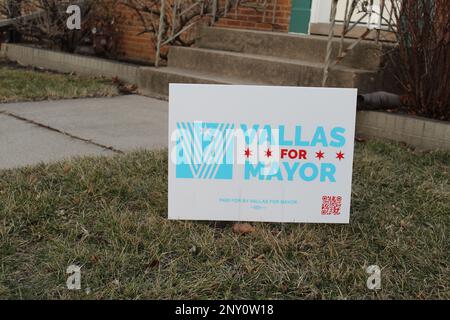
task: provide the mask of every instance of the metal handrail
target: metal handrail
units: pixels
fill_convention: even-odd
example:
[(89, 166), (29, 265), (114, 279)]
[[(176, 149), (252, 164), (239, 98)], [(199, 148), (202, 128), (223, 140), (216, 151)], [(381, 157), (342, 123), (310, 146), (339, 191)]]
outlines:
[[(330, 23), (328, 37), (327, 49), (323, 74), (322, 86), (325, 87), (329, 77), (329, 71), (338, 64), (362, 41), (374, 30), (376, 31), (375, 42), (379, 43), (381, 31), (392, 32), (395, 30), (395, 25), (392, 17), (393, 11), (392, 9), (389, 13), (389, 20), (384, 19), (384, 13), (386, 9), (386, 0), (380, 0), (380, 10), (379, 17), (375, 26), (373, 24), (373, 14), (374, 0), (346, 0), (344, 20), (342, 32), (340, 36), (339, 51), (337, 58), (333, 61), (332, 60), (333, 41), (335, 36), (334, 31), (336, 24), (336, 18), (338, 1), (344, 1), (342, 0), (333, 0), (330, 15)], [(357, 26), (361, 26), (361, 22), (367, 17), (366, 30), (355, 40), (344, 49), (344, 45), (345, 37)], [(361, 10), (357, 12), (363, 15), (356, 21), (352, 22), (351, 20), (359, 3), (361, 6)], [(383, 20), (386, 24), (387, 28), (383, 29)]]
[[(272, 3), (272, 23), (275, 23), (275, 15), (277, 7), (277, 0), (263, 0), (263, 4), (258, 4), (262, 1), (230, 0), (225, 0), (225, 2), (220, 2), (217, 0), (197, 0), (188, 7), (180, 11), (180, 5), (182, 0), (160, 0), (160, 17), (156, 32), (157, 36), (156, 43), (155, 67), (159, 67), (160, 61), (161, 48), (165, 45), (169, 44), (181, 35), (189, 30), (200, 22), (205, 20), (200, 18), (190, 23), (177, 32), (175, 32), (178, 19), (192, 11), (200, 9), (201, 13), (200, 17), (211, 16), (210, 25), (213, 25), (219, 19), (227, 16), (231, 8), (235, 8), (237, 14), (239, 7), (244, 4), (248, 4), (251, 2), (257, 3), (264, 11), (263, 18), (263, 22), (265, 22), (266, 14), (266, 10)], [(165, 18), (170, 9), (171, 11), (170, 17), (172, 25), (169, 36), (163, 38), (167, 27)], [(219, 7), (221, 3), (224, 3), (223, 7)]]

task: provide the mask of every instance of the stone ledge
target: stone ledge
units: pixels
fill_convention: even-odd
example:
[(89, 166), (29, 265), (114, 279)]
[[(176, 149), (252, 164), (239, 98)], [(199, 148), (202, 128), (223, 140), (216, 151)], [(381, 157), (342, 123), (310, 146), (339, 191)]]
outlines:
[(436, 150), (434, 149), (450, 150), (450, 123), (441, 121), (412, 116), (373, 111), (359, 111), (357, 117), (357, 124), (356, 131), (357, 135), (364, 137), (373, 137), (391, 140), (392, 141), (403, 142), (411, 146), (424, 150)]
[(78, 74), (93, 76), (118, 77), (123, 80), (134, 84), (137, 83), (138, 71), (139, 67), (134, 65), (93, 57), (79, 55), (36, 48), (23, 45), (13, 44), (2, 44), (1, 50), (9, 60), (16, 61), (22, 64), (62, 72), (74, 72)]
[[(34, 48), (22, 45), (10, 44), (1, 44), (0, 57), (2, 52), (6, 58), (27, 65), (46, 68), (51, 70), (63, 72), (73, 72), (86, 75), (112, 77), (116, 76), (125, 81), (143, 86), (140, 89), (142, 93), (163, 98), (167, 91), (162, 89), (154, 91), (162, 85), (152, 83), (160, 81), (163, 77), (155, 76), (155, 72), (147, 68), (109, 60), (77, 55)], [(437, 149), (450, 150), (450, 123), (405, 115), (371, 111), (359, 111), (357, 117), (356, 132), (358, 136), (381, 138), (399, 142), (403, 142), (420, 149), (429, 150)], [(190, 82), (199, 82), (191, 79), (187, 81), (184, 77), (173, 78), (169, 82), (185, 81)]]

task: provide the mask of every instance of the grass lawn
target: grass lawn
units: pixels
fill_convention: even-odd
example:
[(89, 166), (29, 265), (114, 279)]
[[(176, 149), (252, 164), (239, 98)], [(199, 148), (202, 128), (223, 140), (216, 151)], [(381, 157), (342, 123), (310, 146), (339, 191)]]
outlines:
[[(372, 141), (357, 144), (356, 152), (351, 220), (349, 225), (289, 224), (255, 224), (256, 232), (242, 236), (234, 233), (230, 225), (222, 229), (214, 228), (207, 223), (174, 221), (167, 221), (167, 152), (140, 152), (108, 158), (89, 158), (16, 170), (0, 171), (0, 298), (92, 299), (127, 298), (137, 299), (260, 298), (334, 298), (376, 299), (381, 298), (450, 299), (449, 229), (450, 213), (450, 153), (419, 153), (400, 145)], [(377, 263), (382, 269), (382, 289), (376, 293), (367, 289), (365, 267)], [(81, 291), (66, 290), (66, 268), (73, 263), (81, 266)]]
[(0, 103), (24, 101), (49, 100), (68, 98), (111, 96), (117, 95), (118, 91), (111, 81), (105, 79), (84, 77), (72, 75), (62, 74), (46, 71), (37, 71), (29, 68), (25, 68), (4, 60), (0, 59)]

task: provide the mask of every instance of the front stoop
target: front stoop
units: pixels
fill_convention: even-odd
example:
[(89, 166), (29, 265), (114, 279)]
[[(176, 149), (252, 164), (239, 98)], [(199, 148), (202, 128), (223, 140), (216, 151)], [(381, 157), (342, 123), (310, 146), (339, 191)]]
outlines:
[[(169, 52), (168, 67), (142, 69), (140, 86), (146, 93), (156, 95), (168, 95), (168, 83), (206, 83), (229, 84), (247, 84), (321, 87), (327, 43), (327, 37), (301, 35), (271, 32), (233, 29), (212, 27), (204, 27), (199, 30), (196, 47), (171, 47)], [(382, 70), (385, 64), (386, 51), (392, 48), (392, 45), (383, 45), (365, 41), (358, 46), (337, 66), (331, 70), (327, 86), (333, 87), (358, 88), (360, 92), (370, 92), (382, 89), (386, 82)], [(333, 57), (336, 57), (339, 47), (339, 40), (335, 39), (333, 46)]]
[[(196, 47), (171, 47), (169, 53), (168, 66), (157, 68), (140, 66), (108, 60), (40, 49), (17, 44), (3, 44), (2, 51), (7, 58), (28, 65), (64, 72), (74, 72), (88, 75), (112, 77), (116, 76), (130, 83), (138, 84), (140, 92), (146, 95), (167, 99), (169, 83), (191, 83), (257, 85), (302, 86), (321, 87), (327, 43), (326, 37), (269, 32), (210, 27), (204, 27), (199, 29)], [(386, 89), (390, 91), (394, 88), (392, 80), (384, 76), (386, 51), (392, 49), (392, 45), (378, 45), (373, 42), (367, 41), (360, 44), (337, 66), (331, 70), (329, 80), (327, 85), (331, 87), (358, 88), (361, 93)], [(339, 48), (339, 38), (333, 44), (333, 56), (335, 57)]]

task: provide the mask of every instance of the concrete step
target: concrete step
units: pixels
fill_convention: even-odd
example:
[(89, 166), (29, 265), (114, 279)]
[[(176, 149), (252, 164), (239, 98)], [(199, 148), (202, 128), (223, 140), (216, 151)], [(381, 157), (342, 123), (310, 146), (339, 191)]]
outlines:
[[(323, 74), (323, 64), (305, 61), (256, 55), (222, 51), (199, 48), (177, 47), (171, 47), (169, 53), (169, 66), (175, 68), (216, 75), (227, 78), (240, 79), (251, 82), (262, 82), (272, 85), (295, 86), (305, 86), (316, 87), (321, 86)], [(341, 66), (338, 66), (331, 71), (327, 86), (334, 87), (353, 87), (358, 88), (363, 92), (371, 91), (380, 84), (377, 74), (369, 70), (359, 70)]]
[[(328, 36), (329, 32), (329, 23), (310, 23), (310, 34), (315, 35)], [(368, 30), (365, 26), (356, 26), (345, 36), (348, 38), (357, 39)], [(394, 33), (381, 30), (380, 35), (381, 40), (386, 42), (396, 42), (396, 37)], [(334, 28), (334, 35), (340, 35), (343, 31), (343, 24), (336, 24)], [(376, 38), (376, 30), (372, 30), (366, 37), (366, 39), (375, 40)]]
[(162, 67), (158, 68), (150, 67), (139, 67), (138, 84), (140, 93), (150, 96), (166, 99), (169, 94), (169, 83), (182, 83), (205, 84), (224, 84), (247, 85), (262, 85), (266, 83), (258, 81), (247, 81), (237, 78), (215, 75), (208, 73), (189, 70), (171, 67)]
[[(327, 37), (321, 36), (293, 34), (273, 32), (236, 29), (211, 27), (202, 27), (199, 31), (196, 46), (200, 48), (211, 49), (268, 56), (275, 57), (293, 59), (318, 63), (324, 63), (327, 50)], [(364, 41), (359, 44), (342, 60), (341, 65), (357, 69), (374, 70), (378, 70), (386, 61), (386, 56), (384, 53), (392, 47), (392, 44), (377, 44), (372, 41)], [(333, 60), (337, 56), (339, 48), (339, 38), (335, 38), (333, 42)], [(346, 45), (352, 44), (353, 40), (345, 40)]]

